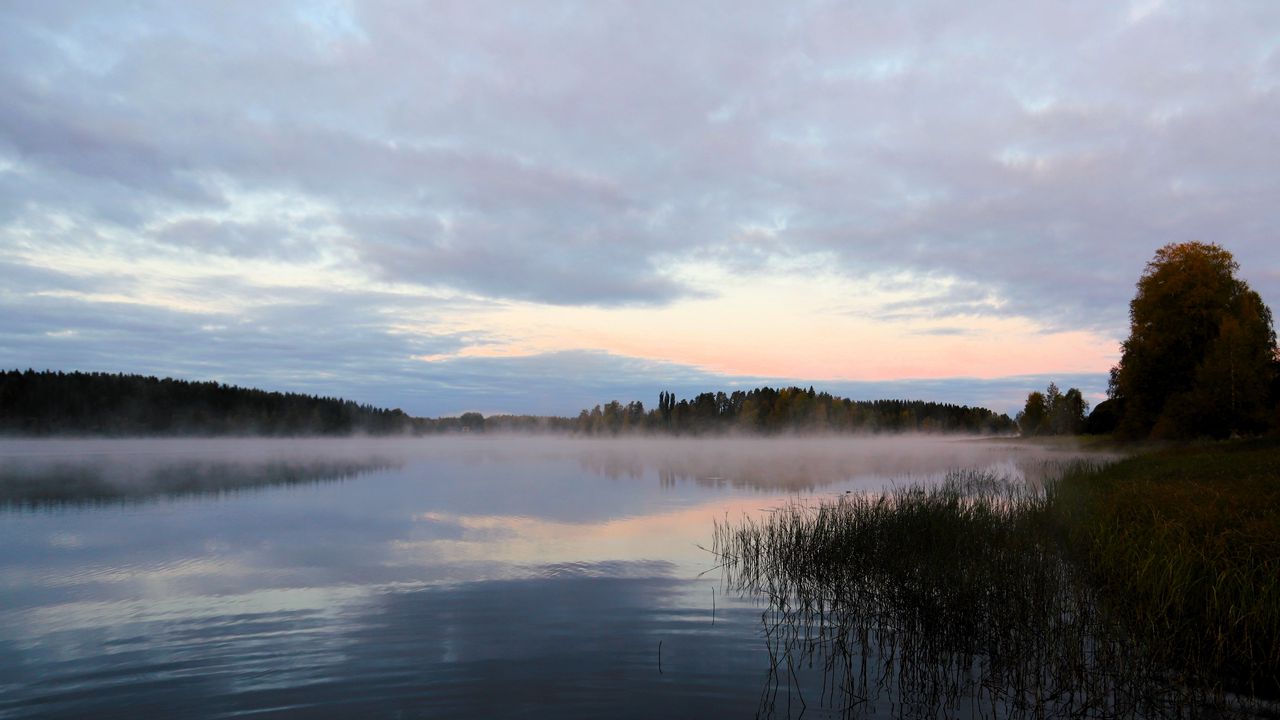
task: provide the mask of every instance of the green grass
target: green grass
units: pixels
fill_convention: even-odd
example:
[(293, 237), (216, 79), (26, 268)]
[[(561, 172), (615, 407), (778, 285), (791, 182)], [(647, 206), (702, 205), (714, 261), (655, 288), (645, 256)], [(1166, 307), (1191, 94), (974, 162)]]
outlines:
[(1072, 473), (1061, 480), (1052, 507), (1067, 538), (1074, 563), (1087, 568), (1091, 582), (1098, 587), (1108, 612), (1162, 657), (1162, 661), (1186, 674), (1191, 681), (1222, 684), (1232, 689), (1275, 697), (1280, 691), (1280, 445), (1274, 441), (1252, 441), (1184, 447), (1136, 456), (1094, 471)]
[(814, 506), (793, 504), (760, 521), (748, 518), (716, 526), (714, 543), (729, 587), (769, 599), (763, 618), (772, 666), (773, 699), (785, 674), (788, 691), (798, 680), (797, 669), (819, 663), (824, 699), (837, 687), (845, 714), (878, 696), (888, 696), (895, 707), (918, 705), (925, 714), (949, 714), (962, 701), (990, 716), (1139, 717), (1274, 712), (1280, 673), (1280, 444), (1252, 442), (1157, 450), (1108, 465), (1071, 465), (1043, 493), (976, 473), (953, 474), (941, 488), (904, 488), (882, 495), (853, 495)]

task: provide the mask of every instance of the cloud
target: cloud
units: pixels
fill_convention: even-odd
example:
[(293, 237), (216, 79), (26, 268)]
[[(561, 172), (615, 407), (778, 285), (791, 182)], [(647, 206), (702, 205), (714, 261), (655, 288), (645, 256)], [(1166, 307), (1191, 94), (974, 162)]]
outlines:
[(157, 229), (153, 236), (157, 243), (183, 248), (196, 249), (202, 253), (247, 258), (270, 257), (289, 261), (310, 260), (316, 256), (316, 249), (303, 238), (299, 238), (294, 228), (275, 223), (258, 223), (216, 220), (204, 218), (188, 218), (166, 223)]
[[(881, 308), (880, 319), (961, 333), (975, 317), (1025, 318), (1043, 329), (1123, 337), (1134, 282), (1157, 247), (1180, 240), (1218, 241), (1237, 254), (1245, 278), (1272, 304), (1280, 297), (1274, 244), (1280, 188), (1280, 58), (1269, 29), (1280, 23), (1280, 7), (1199, 3), (944, 6), (934, 2), (856, 9), (818, 0), (796, 4), (568, 3), (536, 10), (505, 3), (434, 3), (423, 6), (371, 0), (339, 4), (303, 2), (267, 7), (208, 2), (142, 4), (131, 9), (11, 4), (0, 12), (0, 257), (114, 288), (110, 301), (138, 301), (157, 274), (125, 271), (128, 262), (167, 262), (168, 286), (211, 266), (261, 277), (315, 272), (370, 291), (601, 308), (660, 308), (723, 294), (717, 275), (803, 274), (816, 264), (858, 288), (896, 278), (930, 288), (922, 297)], [(330, 322), (351, 322), (350, 337), (369, 338), (368, 319), (332, 311), (337, 294), (313, 307)], [(366, 313), (404, 316), (389, 294), (356, 302)], [(9, 311), (45, 316), (48, 300), (10, 296)], [(150, 343), (95, 350), (137, 364)], [(53, 350), (34, 335), (10, 355), (36, 357)], [(228, 291), (226, 314), (257, 301)], [(407, 341), (376, 340), (368, 347), (410, 352)], [(282, 306), (309, 306), (277, 287), (274, 296)], [(163, 353), (198, 368), (193, 349)], [(121, 309), (84, 302), (86, 318)], [(691, 263), (716, 267), (704, 276), (679, 271)], [(371, 357), (322, 338), (344, 357)], [(111, 268), (92, 276), (90, 256)], [(797, 297), (795, 314), (813, 312)]]
[(39, 293), (62, 290), (87, 291), (101, 287), (105, 284), (100, 278), (85, 278), (50, 268), (36, 267), (23, 263), (10, 261), (0, 258), (0, 274), (4, 279), (4, 287), (0, 289), (0, 297), (18, 294)]
[[(415, 398), (411, 384), (417, 381), (415, 356), (458, 351), (464, 339), (445, 333), (409, 333), (396, 330), (396, 318), (380, 314), (392, 300), (382, 296), (339, 292), (323, 294), (294, 293), (288, 302), (270, 302), (238, 312), (181, 311), (136, 303), (97, 300), (77, 294), (30, 296), (0, 295), (0, 366), (11, 368), (47, 368), (152, 374), (198, 380), (215, 380), (266, 389), (332, 395), (387, 406), (399, 405), (401, 397)], [(424, 309), (430, 305), (414, 300), (414, 308)]]

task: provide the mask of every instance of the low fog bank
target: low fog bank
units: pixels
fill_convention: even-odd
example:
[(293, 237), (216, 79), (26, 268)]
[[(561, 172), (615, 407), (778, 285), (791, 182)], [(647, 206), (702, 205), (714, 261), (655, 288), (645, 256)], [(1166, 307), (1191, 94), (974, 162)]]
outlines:
[(415, 438), (345, 436), (341, 437), (272, 438), (198, 437), (114, 438), (92, 437), (21, 438), (0, 438), (0, 462), (19, 459), (31, 462), (54, 460), (77, 462), (142, 463), (161, 462), (165, 458), (253, 463), (262, 461), (378, 457), (388, 458), (402, 456), (423, 440)]
[(339, 447), (324, 441), (179, 439), (161, 440), (56, 439), (52, 440), (0, 440), (0, 508), (19, 508), (143, 501), (162, 497), (240, 492), (264, 487), (340, 481), (374, 470), (398, 467), (403, 463), (392, 454), (370, 447)]
[(949, 470), (986, 469), (1009, 477), (1040, 481), (1064, 463), (1085, 459), (1110, 461), (1119, 455), (1100, 453), (1072, 443), (1041, 444), (937, 435), (895, 435), (887, 436), (803, 436), (762, 438), (604, 440), (589, 444), (579, 450), (580, 463), (589, 471), (611, 477), (639, 477), (655, 469), (663, 483), (692, 481), (700, 484), (758, 488), (762, 490), (811, 490), (835, 484), (854, 490), (877, 489), (886, 485), (940, 480)]
[(199, 439), (78, 439), (0, 440), (0, 505), (20, 505), (104, 501), (191, 493), (233, 491), (261, 486), (344, 479), (372, 470), (430, 462), (509, 464), (513, 475), (529, 463), (562, 463), (575, 470), (602, 477), (639, 479), (654, 475), (664, 485), (682, 482), (775, 490), (810, 490), (842, 482), (854, 490), (937, 478), (952, 469), (977, 468), (1035, 480), (1055, 465), (1081, 458), (1109, 459), (1115, 456), (1064, 443), (1045, 444), (931, 435), (744, 437), (632, 437), (598, 438), (515, 435), (460, 435), (417, 438)]

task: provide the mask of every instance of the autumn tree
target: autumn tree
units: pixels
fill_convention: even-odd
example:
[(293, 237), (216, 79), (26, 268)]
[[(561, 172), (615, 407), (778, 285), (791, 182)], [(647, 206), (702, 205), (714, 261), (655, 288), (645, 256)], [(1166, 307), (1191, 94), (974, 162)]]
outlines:
[(1029, 394), (1024, 408), (1016, 418), (1022, 436), (1078, 434), (1083, 431), (1088, 404), (1078, 388), (1070, 388), (1063, 393), (1054, 382), (1050, 382), (1044, 393), (1034, 392)]
[(1049, 422), (1053, 434), (1079, 434), (1083, 431), (1088, 407), (1079, 388), (1069, 388), (1066, 392), (1062, 393), (1053, 404), (1049, 410)]
[(1131, 333), (1122, 346), (1122, 360), (1113, 372), (1112, 395), (1124, 404), (1119, 431), (1128, 436), (1187, 437), (1257, 432), (1266, 425), (1276, 346), (1271, 313), (1258, 294), (1236, 276), (1239, 266), (1230, 253), (1216, 244), (1191, 242), (1167, 245), (1159, 249), (1137, 283), (1137, 292), (1130, 305)]
[(1045, 425), (1046, 415), (1046, 399), (1044, 394), (1037, 391), (1029, 394), (1023, 410), (1015, 418), (1022, 436), (1030, 436), (1040, 434), (1041, 428)]

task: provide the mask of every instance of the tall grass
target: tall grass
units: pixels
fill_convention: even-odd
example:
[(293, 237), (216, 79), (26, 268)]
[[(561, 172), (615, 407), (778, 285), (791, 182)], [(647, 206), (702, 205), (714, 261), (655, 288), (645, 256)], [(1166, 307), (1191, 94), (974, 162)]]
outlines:
[[(1256, 712), (1261, 704), (1232, 693), (1240, 687), (1202, 655), (1180, 659), (1163, 623), (1140, 625), (1147, 611), (1129, 602), (1117, 583), (1127, 570), (1123, 563), (1101, 564), (1124, 539), (1102, 536), (1096, 529), (1104, 521), (1088, 480), (1107, 470), (1082, 464), (1040, 490), (976, 472), (953, 473), (940, 488), (906, 487), (879, 495), (849, 495), (832, 502), (787, 505), (762, 520), (748, 518), (715, 526), (713, 550), (722, 558), (727, 586), (739, 592), (761, 594), (768, 602), (762, 617), (771, 667), (760, 704), (762, 716), (778, 713), (780, 697), (808, 706), (800, 681), (815, 673), (821, 677), (816, 703), (847, 717), (881, 713), (886, 705), (894, 715), (1028, 717), (1173, 717)], [(1266, 669), (1252, 664), (1247, 675), (1257, 678)], [(1122, 557), (1136, 559), (1142, 550), (1130, 550)], [(1227, 639), (1224, 654), (1236, 652)]]
[(1231, 690), (1274, 698), (1280, 695), (1280, 446), (1273, 442), (1257, 441), (1181, 448), (1135, 457), (1092, 472), (1072, 472), (1059, 483), (1054, 509), (1077, 564), (1087, 568), (1109, 614), (1162, 656), (1160, 661), (1182, 673), (1186, 682), (1220, 684)]

